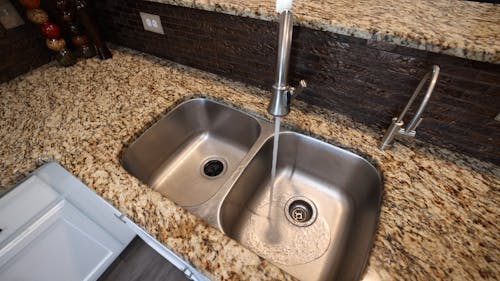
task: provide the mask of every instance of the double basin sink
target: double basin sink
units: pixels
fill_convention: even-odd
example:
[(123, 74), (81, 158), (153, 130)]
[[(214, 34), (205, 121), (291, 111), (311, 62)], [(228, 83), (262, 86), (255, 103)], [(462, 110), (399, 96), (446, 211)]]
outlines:
[(382, 193), (382, 183), (379, 173), (369, 162), (350, 152), (301, 134), (289, 131), (281, 131), (279, 135), (276, 171), (275, 178), (271, 179), (274, 133), (273, 124), (221, 104), (205, 99), (191, 99), (179, 105), (146, 131), (126, 149), (122, 159), (123, 166), (129, 173), (261, 256), (300, 280), (358, 280), (363, 271), (370, 251), (377, 223)]

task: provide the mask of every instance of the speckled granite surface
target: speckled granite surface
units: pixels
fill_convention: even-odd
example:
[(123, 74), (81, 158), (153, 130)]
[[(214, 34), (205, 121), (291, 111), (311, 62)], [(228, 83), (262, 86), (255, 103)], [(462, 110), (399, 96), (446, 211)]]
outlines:
[[(394, 43), (398, 45), (481, 61), (500, 63), (500, 4), (480, 3), (476, 2), (453, 0), (362, 0), (358, 1), (344, 0), (295, 0), (293, 8), (296, 24), (312, 28), (360, 38)], [(275, 1), (265, 0), (149, 0), (149, 1), (213, 11), (266, 20), (276, 20)]]
[[(7, 188), (36, 168), (34, 160), (38, 157), (52, 157), (119, 209), (165, 244), (215, 280), (287, 280), (291, 278), (272, 265), (204, 223), (156, 192), (141, 184), (120, 166), (119, 158), (122, 150), (153, 122), (177, 104), (199, 93), (265, 118), (269, 93), (164, 60), (121, 48), (115, 48), (113, 60), (101, 61), (95, 59), (83, 61), (70, 68), (59, 68), (53, 62), (0, 86), (0, 188)], [(385, 190), (379, 225), (365, 280), (495, 280), (500, 274), (500, 232), (498, 221), (500, 214), (500, 167), (429, 145), (416, 142), (398, 142), (392, 150), (382, 152), (376, 149), (383, 133), (351, 121), (346, 117), (298, 102), (284, 122), (289, 126), (366, 156), (380, 167), (385, 179)]]

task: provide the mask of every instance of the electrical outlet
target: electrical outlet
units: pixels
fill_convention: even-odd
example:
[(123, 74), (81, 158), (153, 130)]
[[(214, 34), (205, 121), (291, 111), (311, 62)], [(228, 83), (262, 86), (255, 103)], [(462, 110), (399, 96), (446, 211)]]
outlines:
[(10, 1), (6, 0), (0, 0), (0, 22), (3, 26), (6, 29), (10, 29), (23, 25), (24, 23), (23, 19), (20, 17), (17, 11), (11, 3)]
[(500, 122), (500, 114), (499, 112), (495, 118), (495, 120)]
[(155, 33), (164, 34), (164, 31), (161, 22), (160, 17), (157, 15), (140, 12), (140, 14), (142, 21), (144, 29)]

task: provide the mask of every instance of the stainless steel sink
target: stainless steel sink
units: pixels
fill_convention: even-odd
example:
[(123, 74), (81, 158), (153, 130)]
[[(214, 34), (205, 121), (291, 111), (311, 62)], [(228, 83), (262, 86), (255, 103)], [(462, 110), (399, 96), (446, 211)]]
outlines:
[(271, 170), (273, 139), (268, 140), (249, 164), (235, 183), (223, 202), (220, 213), (220, 227), (228, 235), (301, 280), (353, 280), (358, 277), (370, 250), (377, 219), (381, 196), (381, 182), (378, 172), (368, 162), (356, 155), (307, 136), (291, 132), (280, 133), (276, 177), (274, 183), (272, 202), (270, 206)]
[(287, 131), (280, 134), (276, 177), (271, 202), (270, 198), (273, 126), (269, 123), (218, 103), (202, 99), (193, 99), (179, 105), (144, 133), (125, 151), (122, 161), (124, 167), (133, 175), (255, 252), (301, 280), (358, 280), (368, 257), (376, 227), (381, 200), (382, 185), (379, 173), (371, 164), (357, 155), (307, 136)]
[(150, 128), (128, 148), (123, 157), (122, 162), (127, 171), (142, 181), (180, 205), (186, 207), (199, 205), (211, 198), (234, 171), (260, 135), (260, 124), (252, 117), (230, 108), (204, 99), (194, 99), (184, 103), (173, 110)]

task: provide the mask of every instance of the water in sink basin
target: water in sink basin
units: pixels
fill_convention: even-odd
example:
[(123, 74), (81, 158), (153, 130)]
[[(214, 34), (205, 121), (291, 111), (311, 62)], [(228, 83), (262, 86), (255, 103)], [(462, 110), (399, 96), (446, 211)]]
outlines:
[(244, 245), (268, 260), (274, 263), (287, 266), (291, 266), (309, 263), (319, 258), (325, 254), (330, 244), (330, 225), (324, 216), (319, 215), (311, 225), (304, 227), (297, 226), (283, 219), (285, 210), (285, 206), (288, 200), (297, 195), (290, 192), (286, 192), (286, 188), (290, 186), (291, 182), (286, 179), (283, 183), (278, 180), (275, 183), (276, 192), (272, 204), (271, 213), (268, 217), (270, 205), (266, 195), (263, 201), (255, 207), (245, 209), (246, 220), (241, 220), (237, 228), (241, 230), (237, 235)]

